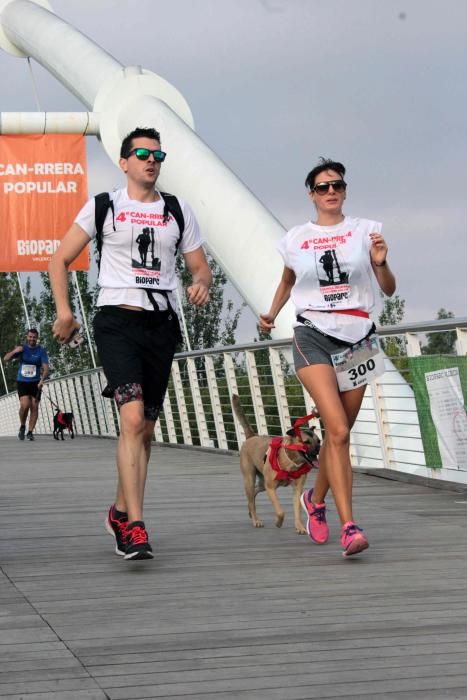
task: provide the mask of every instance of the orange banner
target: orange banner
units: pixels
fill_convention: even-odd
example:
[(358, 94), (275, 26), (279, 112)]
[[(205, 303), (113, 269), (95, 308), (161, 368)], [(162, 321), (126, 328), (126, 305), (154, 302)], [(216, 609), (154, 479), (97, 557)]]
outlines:
[[(85, 137), (74, 134), (34, 135), (0, 135), (0, 272), (19, 272), (46, 271), (51, 257), (59, 245), (61, 240), (72, 224), (76, 215), (87, 200), (86, 158)], [(89, 245), (69, 267), (73, 270), (89, 270)]]

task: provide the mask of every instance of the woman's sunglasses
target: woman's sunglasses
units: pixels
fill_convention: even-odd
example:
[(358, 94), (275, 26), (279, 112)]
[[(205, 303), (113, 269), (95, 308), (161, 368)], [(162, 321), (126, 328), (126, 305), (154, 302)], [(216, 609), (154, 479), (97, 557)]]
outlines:
[(344, 180), (338, 180), (318, 183), (310, 190), (315, 192), (320, 195), (323, 195), (329, 192), (331, 186), (336, 193), (341, 193), (346, 190), (347, 184)]
[(144, 161), (148, 160), (149, 156), (152, 154), (155, 161), (158, 162), (163, 162), (165, 159), (167, 154), (160, 150), (152, 150), (145, 148), (135, 148), (130, 150), (126, 157), (128, 158), (133, 154), (140, 160)]

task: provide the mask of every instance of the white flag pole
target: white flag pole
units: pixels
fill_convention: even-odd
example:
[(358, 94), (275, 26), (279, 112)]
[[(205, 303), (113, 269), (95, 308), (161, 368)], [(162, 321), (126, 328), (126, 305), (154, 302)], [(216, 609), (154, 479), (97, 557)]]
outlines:
[(16, 273), (19, 288), (21, 296), (25, 314), (27, 323), (28, 329), (31, 327), (30, 322), (30, 320), (28, 312), (24, 295), (22, 287), (21, 277), (19, 272)]
[(7, 395), (9, 392), (8, 387), (4, 370), (3, 364), (1, 358), (0, 359), (0, 363), (1, 371), (5, 388)]

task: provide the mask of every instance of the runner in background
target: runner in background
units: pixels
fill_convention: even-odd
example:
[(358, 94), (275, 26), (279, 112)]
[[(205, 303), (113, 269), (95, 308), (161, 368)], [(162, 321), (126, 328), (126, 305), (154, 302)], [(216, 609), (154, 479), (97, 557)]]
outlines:
[[(4, 355), (4, 361), (19, 360), (19, 366), (17, 376), (17, 387), (20, 404), (19, 412), (20, 426), (18, 438), (23, 441), (25, 437), (29, 440), (34, 440), (33, 432), (38, 418), (38, 410), (42, 386), (49, 373), (49, 361), (46, 349), (38, 344), (38, 332), (34, 327), (27, 331), (26, 343), (18, 346)], [(28, 431), (26, 434), (26, 424), (29, 413), (29, 422)]]
[(386, 295), (391, 296), (395, 290), (395, 279), (387, 262), (388, 247), (382, 235), (380, 223), (344, 215), (343, 206), (346, 196), (345, 168), (341, 163), (322, 158), (320, 163), (308, 174), (305, 184), (316, 210), (316, 220), (291, 228), (280, 242), (278, 249), (284, 261), (283, 273), (268, 313), (260, 314), (260, 326), (263, 331), (270, 331), (278, 314), (290, 297), (296, 308), (297, 321), (294, 325), (293, 351), (296, 374), (317, 406), (324, 429), (325, 437), (320, 453), (320, 468), (313, 488), (302, 493), (302, 505), (308, 517), (307, 530), (310, 537), (316, 544), (324, 544), (329, 536), (326, 514), (325, 497), (331, 489), (341, 523), (341, 541), (344, 556), (350, 556), (368, 548), (368, 539), (354, 520), (352, 505), (352, 469), (350, 459), (350, 431), (358, 415), (367, 383), (384, 367), (382, 358), (369, 314), (374, 306), (373, 278)]

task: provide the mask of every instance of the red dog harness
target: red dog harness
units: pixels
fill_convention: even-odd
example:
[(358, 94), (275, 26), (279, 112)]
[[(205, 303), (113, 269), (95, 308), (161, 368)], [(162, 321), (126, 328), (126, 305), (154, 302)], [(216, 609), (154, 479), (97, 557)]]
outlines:
[[(272, 438), (266, 457), (269, 461), (272, 468), (276, 473), (275, 480), (290, 482), (291, 479), (297, 479), (304, 474), (306, 474), (311, 470), (312, 466), (307, 463), (292, 471), (288, 471), (281, 469), (279, 462), (279, 450), (282, 448), (289, 450), (298, 451), (303, 453), (307, 453), (307, 447), (303, 442), (292, 444), (284, 444), (282, 436), (277, 436)], [(318, 412), (313, 412), (312, 414), (298, 419), (294, 422), (293, 428), (296, 436), (300, 438), (300, 426), (307, 424), (309, 420), (318, 416)]]
[(57, 422), (64, 427), (67, 427), (67, 424), (65, 420), (64, 419), (64, 412), (59, 411), (57, 415)]

